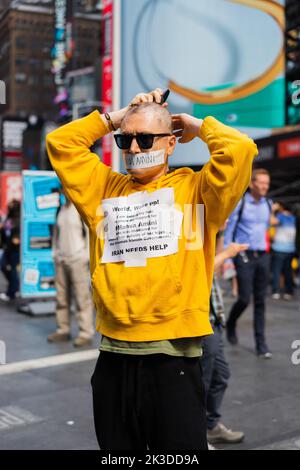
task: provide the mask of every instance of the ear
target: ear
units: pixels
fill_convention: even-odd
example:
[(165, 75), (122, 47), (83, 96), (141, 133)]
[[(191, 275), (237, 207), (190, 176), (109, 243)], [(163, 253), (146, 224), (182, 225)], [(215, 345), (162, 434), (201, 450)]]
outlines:
[(173, 135), (168, 138), (168, 145), (167, 152), (168, 156), (172, 155), (174, 151), (177, 141), (176, 142), (176, 137)]

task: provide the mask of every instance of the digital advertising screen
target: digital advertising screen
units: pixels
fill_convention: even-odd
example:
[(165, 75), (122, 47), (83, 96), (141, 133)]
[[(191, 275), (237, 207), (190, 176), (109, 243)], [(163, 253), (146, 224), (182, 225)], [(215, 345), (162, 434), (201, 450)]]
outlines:
[[(169, 88), (171, 92), (168, 99), (170, 111), (174, 113), (187, 113), (200, 118), (210, 115), (245, 132), (254, 138), (269, 136), (273, 128), (283, 126), (285, 122), (285, 100), (284, 31), (285, 27), (284, 0), (212, 0), (208, 1), (182, 0), (124, 0), (120, 2), (120, 51), (120, 86), (121, 106), (125, 106), (139, 92), (148, 91), (159, 87), (163, 89)], [(188, 144), (177, 144), (174, 155), (170, 160), (170, 166), (195, 165), (203, 164), (208, 159), (208, 151), (202, 142), (195, 140)]]

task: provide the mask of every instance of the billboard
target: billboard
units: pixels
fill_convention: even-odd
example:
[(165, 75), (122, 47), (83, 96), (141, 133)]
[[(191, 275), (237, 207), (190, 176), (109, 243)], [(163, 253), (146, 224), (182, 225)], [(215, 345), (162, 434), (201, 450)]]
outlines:
[(0, 172), (0, 218), (6, 215), (7, 211), (7, 207), (9, 202), (14, 199), (21, 200), (22, 192), (22, 178), (21, 173), (13, 172)]
[(72, 58), (74, 45), (72, 35), (72, 26), (73, 2), (65, 0), (54, 0), (55, 24), (54, 41), (54, 45), (51, 51), (52, 63), (52, 72), (54, 75), (54, 82), (56, 86), (56, 96), (53, 103), (60, 105), (60, 109), (59, 113), (61, 117), (65, 117), (69, 115), (68, 102), (68, 91), (65, 85), (65, 76), (67, 65), (71, 58)]
[(54, 283), (55, 281), (55, 268), (52, 256), (52, 240), (53, 226), (55, 222), (56, 213), (59, 206), (59, 195), (58, 190), (61, 186), (55, 172), (41, 171), (23, 171), (23, 193), (27, 196), (22, 198), (21, 236), (21, 265), (20, 288), (21, 297), (53, 297), (56, 292)]
[(24, 168), (26, 168), (27, 163), (23, 152), (24, 132), (28, 126), (28, 120), (15, 116), (4, 116), (1, 121), (1, 130), (0, 128), (1, 139), (0, 170), (11, 172), (16, 172), (20, 171)]
[[(284, 126), (285, 120), (284, 38), (284, 0), (214, 0), (206, 1), (184, 0), (122, 0), (121, 5), (121, 106), (125, 106), (138, 92), (151, 90), (157, 87), (170, 89), (169, 108), (172, 113), (185, 112), (200, 118), (212, 115), (226, 124), (232, 125), (255, 137), (261, 137), (270, 134), (272, 128)], [(206, 162), (208, 155), (206, 146), (199, 142), (194, 141), (183, 146), (177, 145), (171, 165), (200, 164)]]
[[(113, 68), (114, 64), (113, 57), (113, 41), (114, 19), (114, 4), (113, 0), (104, 0), (102, 13), (103, 21), (103, 34), (102, 38), (103, 46), (102, 73), (102, 91), (103, 113), (109, 112), (112, 110), (113, 100)], [(102, 139), (102, 160), (105, 164), (110, 165), (112, 164), (113, 141), (111, 134), (107, 134)]]
[(300, 170), (300, 133), (298, 129), (293, 131), (281, 134), (279, 133), (266, 138), (258, 139), (256, 141), (259, 151), (259, 155), (255, 162), (258, 163), (271, 164), (272, 169), (281, 168), (288, 168), (292, 169), (294, 178), (297, 178), (297, 174)]

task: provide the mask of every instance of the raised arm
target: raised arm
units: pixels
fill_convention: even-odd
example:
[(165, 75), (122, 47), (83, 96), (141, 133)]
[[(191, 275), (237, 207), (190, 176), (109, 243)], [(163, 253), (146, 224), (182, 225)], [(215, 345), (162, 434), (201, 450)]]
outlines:
[(162, 90), (158, 88), (150, 93), (138, 93), (127, 107), (109, 113), (108, 118), (96, 111), (85, 117), (69, 123), (49, 133), (46, 138), (47, 151), (52, 165), (60, 180), (69, 198), (74, 204), (88, 227), (95, 222), (97, 209), (101, 201), (119, 181), (127, 177), (123, 175), (112, 171), (111, 168), (102, 163), (97, 155), (91, 152), (90, 148), (96, 140), (119, 127), (130, 105), (137, 105), (141, 103), (155, 101), (160, 103)]
[(112, 183), (112, 179), (121, 178), (125, 178), (123, 175), (113, 172), (111, 168), (102, 163), (97, 154), (90, 151), (90, 148), (96, 140), (111, 132), (107, 122), (97, 110), (87, 116), (64, 125), (48, 134), (46, 138), (47, 151), (49, 156), (50, 161), (62, 184), (68, 197), (74, 204), (87, 225), (92, 226), (96, 215), (96, 210), (107, 189), (108, 185)]
[(207, 117), (204, 120), (199, 133), (202, 140), (207, 143), (211, 156), (209, 162), (205, 165), (200, 173), (199, 184), (200, 194), (202, 199), (205, 204), (210, 222), (214, 224), (217, 229), (223, 224), (231, 213), (246, 190), (250, 182), (251, 176), (253, 159), (258, 154), (256, 144), (246, 135), (232, 128), (221, 123), (212, 117)]
[(190, 141), (196, 137), (200, 137), (208, 146), (210, 153), (210, 160), (196, 176), (199, 189), (199, 201), (204, 202), (206, 209), (206, 216), (211, 224), (217, 229), (223, 224), (236, 205), (248, 186), (250, 181), (253, 158), (257, 155), (257, 148), (252, 139), (233, 128), (225, 125), (214, 118), (209, 116), (202, 120), (186, 114), (173, 115), (173, 123), (176, 137), (180, 137), (179, 143), (185, 143)]

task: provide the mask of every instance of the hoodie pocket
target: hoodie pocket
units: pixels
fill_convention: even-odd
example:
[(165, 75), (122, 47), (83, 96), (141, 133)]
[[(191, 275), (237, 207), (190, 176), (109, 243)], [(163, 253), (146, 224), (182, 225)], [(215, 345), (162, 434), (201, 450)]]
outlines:
[(164, 318), (168, 318), (176, 315), (181, 290), (182, 286), (178, 272), (174, 255), (155, 258), (148, 258), (146, 267), (129, 268), (124, 266), (124, 263), (114, 263), (98, 264), (92, 276), (92, 282), (95, 304), (99, 300), (107, 312), (112, 316), (114, 320), (125, 325), (129, 325), (135, 322), (140, 322), (155, 323), (159, 322)]

